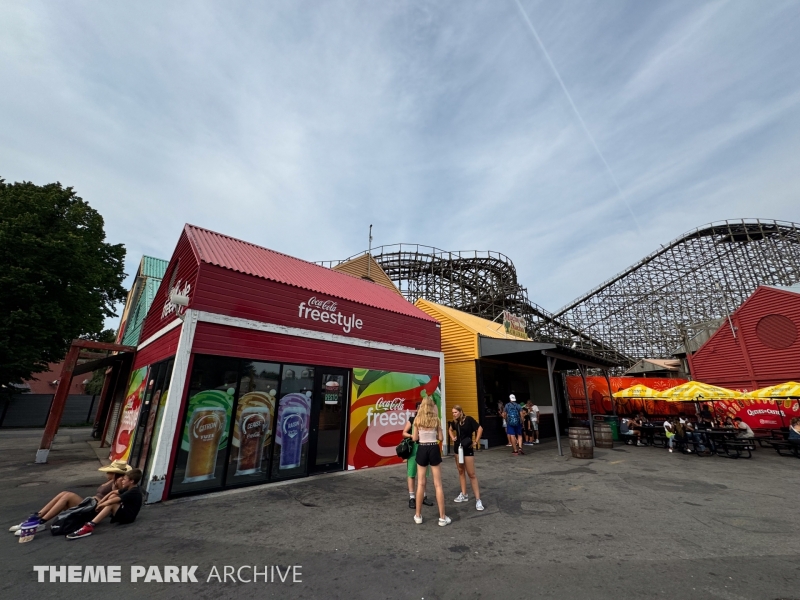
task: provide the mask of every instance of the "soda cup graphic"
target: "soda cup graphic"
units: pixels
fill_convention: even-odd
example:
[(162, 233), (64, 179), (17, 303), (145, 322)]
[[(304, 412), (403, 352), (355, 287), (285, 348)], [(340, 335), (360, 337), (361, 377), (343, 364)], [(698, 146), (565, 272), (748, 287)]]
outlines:
[(295, 468), (300, 466), (306, 413), (305, 407), (300, 406), (286, 406), (281, 413), (281, 450), (279, 466), (280, 470)]
[(239, 423), (239, 452), (235, 476), (252, 474), (260, 471), (263, 454), (265, 436), (270, 427), (270, 411), (268, 407), (249, 407), (242, 410)]
[(339, 394), (340, 386), (337, 381), (329, 381), (325, 383), (325, 387), (324, 396), (326, 404), (339, 404)]
[(223, 431), (226, 419), (226, 410), (221, 407), (205, 407), (201, 406), (194, 409), (189, 422), (189, 448), (185, 476), (182, 483), (190, 483), (214, 479), (218, 447)]

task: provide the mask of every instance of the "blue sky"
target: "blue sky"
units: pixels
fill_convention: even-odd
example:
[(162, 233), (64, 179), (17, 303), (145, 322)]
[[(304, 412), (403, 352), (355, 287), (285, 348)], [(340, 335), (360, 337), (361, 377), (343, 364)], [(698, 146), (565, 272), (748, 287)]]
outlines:
[[(126, 244), (130, 274), (143, 253), (168, 258), (186, 221), (310, 260), (338, 259), (366, 249), (368, 224), (374, 224), (375, 245), (409, 241), (449, 249), (491, 249), (511, 256), (532, 300), (552, 311), (684, 232), (711, 221), (749, 217), (800, 221), (800, 2), (487, 1), (277, 2), (10, 2), (0, 3), (0, 175), (8, 181), (61, 182), (72, 187), (104, 215), (109, 240)], [(531, 28), (535, 29), (553, 64), (548, 61)]]

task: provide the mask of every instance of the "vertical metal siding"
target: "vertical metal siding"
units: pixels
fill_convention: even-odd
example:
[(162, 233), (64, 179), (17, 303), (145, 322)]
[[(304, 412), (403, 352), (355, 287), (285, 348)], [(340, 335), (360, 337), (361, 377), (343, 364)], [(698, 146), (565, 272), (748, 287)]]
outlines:
[(479, 421), (476, 367), (475, 359), (455, 362), (445, 362), (445, 379), (447, 387), (447, 408), (451, 409), (454, 405), (461, 405), (465, 413)]
[(456, 321), (442, 311), (437, 310), (435, 306), (421, 299), (416, 303), (419, 308), (438, 320), (441, 325), (441, 350), (445, 355), (445, 362), (451, 362), (469, 360), (475, 361), (478, 357), (478, 336), (475, 332)]
[(780, 314), (790, 319), (800, 332), (800, 294), (769, 287), (760, 287), (734, 312), (734, 317), (739, 326), (737, 333), (743, 340), (735, 339), (727, 322), (692, 356), (693, 378), (705, 382), (725, 387), (749, 389), (753, 388), (742, 347), (744, 346), (753, 369), (757, 387), (773, 385), (800, 378), (800, 335), (789, 348), (777, 349), (767, 346), (758, 338), (756, 327), (761, 318), (770, 314)]

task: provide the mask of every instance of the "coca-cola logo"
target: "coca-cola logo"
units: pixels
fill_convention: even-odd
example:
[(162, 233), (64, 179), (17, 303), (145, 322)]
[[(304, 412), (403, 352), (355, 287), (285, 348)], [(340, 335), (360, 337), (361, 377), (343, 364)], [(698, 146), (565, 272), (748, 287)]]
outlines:
[(362, 329), (363, 325), (363, 321), (352, 314), (348, 316), (336, 310), (338, 306), (336, 302), (332, 300), (325, 300), (312, 297), (306, 301), (300, 302), (298, 306), (298, 317), (301, 318), (340, 326), (345, 333), (349, 333), (353, 329)]
[(405, 408), (405, 402), (402, 398), (388, 399), (381, 398), (376, 401), (375, 406), (376, 411), (384, 411), (401, 410)]
[(337, 307), (337, 303), (331, 300), (320, 300), (315, 297), (311, 297), (307, 302), (309, 306), (323, 310), (327, 310), (332, 312), (336, 312)]
[(243, 419), (243, 426), (245, 433), (245, 435), (248, 439), (260, 436), (262, 430), (266, 421), (262, 415), (255, 414), (248, 416)]

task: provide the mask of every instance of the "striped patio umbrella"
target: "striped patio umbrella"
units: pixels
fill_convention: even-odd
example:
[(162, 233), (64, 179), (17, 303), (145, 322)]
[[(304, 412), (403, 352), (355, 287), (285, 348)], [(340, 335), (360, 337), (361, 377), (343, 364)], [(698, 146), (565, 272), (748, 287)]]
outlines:
[(748, 397), (758, 399), (777, 399), (800, 398), (800, 383), (794, 382), (787, 382), (787, 383), (776, 385), (755, 390), (747, 394)]
[(691, 381), (666, 390), (660, 393), (659, 397), (670, 402), (698, 402), (728, 399), (748, 398), (743, 393), (695, 381)]
[(619, 391), (613, 394), (613, 397), (618, 398), (631, 398), (654, 399), (662, 399), (661, 392), (654, 390), (642, 384), (638, 384)]

